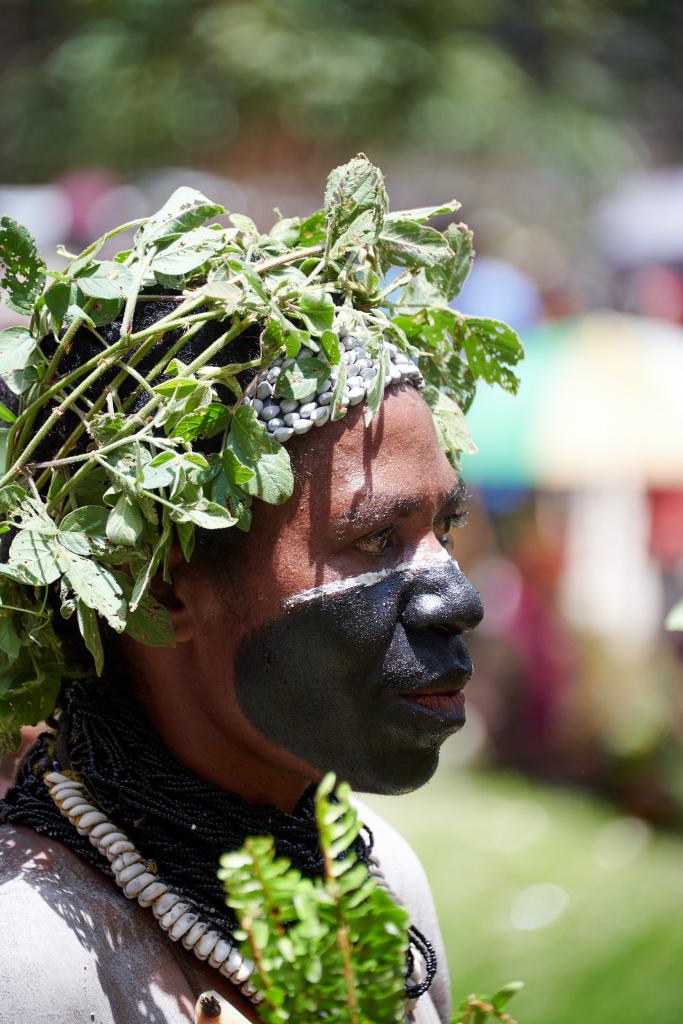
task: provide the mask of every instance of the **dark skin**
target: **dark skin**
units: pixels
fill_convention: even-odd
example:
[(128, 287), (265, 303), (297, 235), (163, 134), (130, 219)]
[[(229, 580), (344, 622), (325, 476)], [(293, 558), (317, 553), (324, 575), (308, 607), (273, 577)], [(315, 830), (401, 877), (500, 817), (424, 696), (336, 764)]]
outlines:
[[(362, 406), (352, 410), (344, 420), (313, 431), (290, 446), (296, 477), (294, 497), (282, 506), (257, 505), (253, 526), (235, 560), (240, 572), (217, 583), (217, 577), (176, 557), (171, 585), (156, 582), (156, 595), (169, 609), (176, 637), (175, 648), (148, 648), (127, 640), (125, 650), (141, 698), (156, 729), (176, 758), (201, 778), (243, 796), (247, 801), (292, 810), (306, 788), (320, 778), (321, 770), (270, 741), (249, 722), (236, 698), (234, 660), (243, 640), (284, 616), (288, 598), (320, 585), (409, 563), (422, 567), (443, 567), (446, 552), (454, 556), (453, 529), (462, 517), (464, 493), (457, 476), (439, 447), (430, 411), (418, 392), (409, 387), (388, 393), (372, 425), (365, 427)], [(481, 613), (476, 611), (465, 621), (441, 622), (438, 629), (459, 633), (476, 624)]]

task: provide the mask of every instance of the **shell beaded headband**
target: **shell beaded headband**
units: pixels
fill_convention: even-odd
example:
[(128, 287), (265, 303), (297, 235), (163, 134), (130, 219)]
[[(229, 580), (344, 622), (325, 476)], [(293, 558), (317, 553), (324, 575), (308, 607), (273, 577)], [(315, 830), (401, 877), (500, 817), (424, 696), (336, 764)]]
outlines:
[[(373, 357), (360, 339), (350, 334), (339, 338), (343, 349), (339, 366), (331, 367), (329, 376), (299, 400), (277, 397), (277, 380), (283, 370), (296, 364), (296, 359), (276, 359), (270, 368), (258, 377), (253, 398), (245, 400), (277, 441), (284, 444), (294, 436), (304, 435), (314, 426), (323, 426), (330, 418), (335, 400), (341, 407), (340, 412), (363, 401), (381, 369), (381, 358)], [(391, 342), (384, 345), (385, 359), (383, 388), (402, 380), (409, 382), (419, 388), (424, 388), (424, 380), (418, 367)]]

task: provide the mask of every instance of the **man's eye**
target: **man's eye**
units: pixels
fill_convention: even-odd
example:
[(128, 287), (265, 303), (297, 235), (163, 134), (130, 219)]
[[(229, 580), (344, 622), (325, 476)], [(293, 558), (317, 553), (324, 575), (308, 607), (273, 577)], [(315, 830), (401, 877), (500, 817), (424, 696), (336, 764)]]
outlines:
[(445, 517), (443, 521), (443, 532), (440, 533), (438, 538), (441, 544), (447, 548), (453, 543), (453, 539), (452, 534), (453, 530), (463, 526), (467, 522), (468, 516), (468, 512), (464, 511), (463, 512), (455, 513)]
[(387, 527), (375, 533), (361, 538), (355, 542), (356, 548), (366, 553), (376, 555), (381, 555), (388, 549), (391, 536), (393, 532), (392, 527)]

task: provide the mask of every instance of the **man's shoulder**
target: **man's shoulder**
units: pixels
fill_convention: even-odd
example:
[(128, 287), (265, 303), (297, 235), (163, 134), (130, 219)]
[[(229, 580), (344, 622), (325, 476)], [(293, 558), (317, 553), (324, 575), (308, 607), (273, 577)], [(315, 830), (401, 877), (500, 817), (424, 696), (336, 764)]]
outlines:
[(376, 811), (355, 796), (354, 801), (361, 821), (371, 831), (373, 838), (373, 851), (379, 863), (382, 872), (393, 891), (411, 912), (419, 912), (423, 905), (433, 911), (433, 902), (429, 885), (424, 869), (417, 855), (405, 838)]
[(64, 845), (27, 827), (4, 824), (0, 826), (0, 897), (4, 896), (9, 889), (27, 900), (42, 898), (51, 905), (50, 895), (58, 891), (66, 894), (70, 892), (77, 893), (80, 899), (108, 900), (117, 898), (105, 876)]
[(437, 974), (428, 996), (418, 1002), (416, 1020), (429, 1020), (430, 1016), (424, 1005), (424, 999), (429, 998), (441, 1022), (450, 1021), (450, 986), (447, 962), (436, 911), (429, 883), (420, 860), (406, 839), (375, 810), (354, 796), (353, 800), (361, 820), (373, 833), (373, 851), (390, 891), (409, 912), (411, 922), (430, 940), (435, 949), (438, 967)]
[(3, 992), (0, 1024), (16, 1020), (41, 1020), (41, 1024), (89, 1022), (93, 1019), (108, 1024), (130, 1018), (136, 1006), (155, 1005), (154, 1020), (174, 1022), (189, 1019), (179, 1012), (177, 999), (167, 1006), (167, 990), (179, 989), (172, 958), (170, 964), (162, 933), (136, 904), (129, 904), (105, 875), (59, 843), (23, 827), (0, 826), (0, 933), (7, 939), (0, 965), (0, 988)]

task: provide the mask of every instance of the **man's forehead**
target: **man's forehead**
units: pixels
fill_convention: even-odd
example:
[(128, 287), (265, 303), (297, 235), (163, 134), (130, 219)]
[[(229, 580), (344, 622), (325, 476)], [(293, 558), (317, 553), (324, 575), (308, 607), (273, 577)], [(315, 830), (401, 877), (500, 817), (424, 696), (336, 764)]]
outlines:
[(434, 481), (434, 487), (420, 487), (409, 481), (386, 488), (377, 488), (372, 485), (365, 485), (355, 492), (351, 498), (334, 509), (332, 517), (338, 526), (351, 527), (365, 525), (371, 520), (395, 517), (406, 517), (429, 509), (433, 514), (443, 509), (456, 509), (465, 504), (467, 497), (467, 490), (462, 480), (453, 473), (452, 480), (448, 483)]

